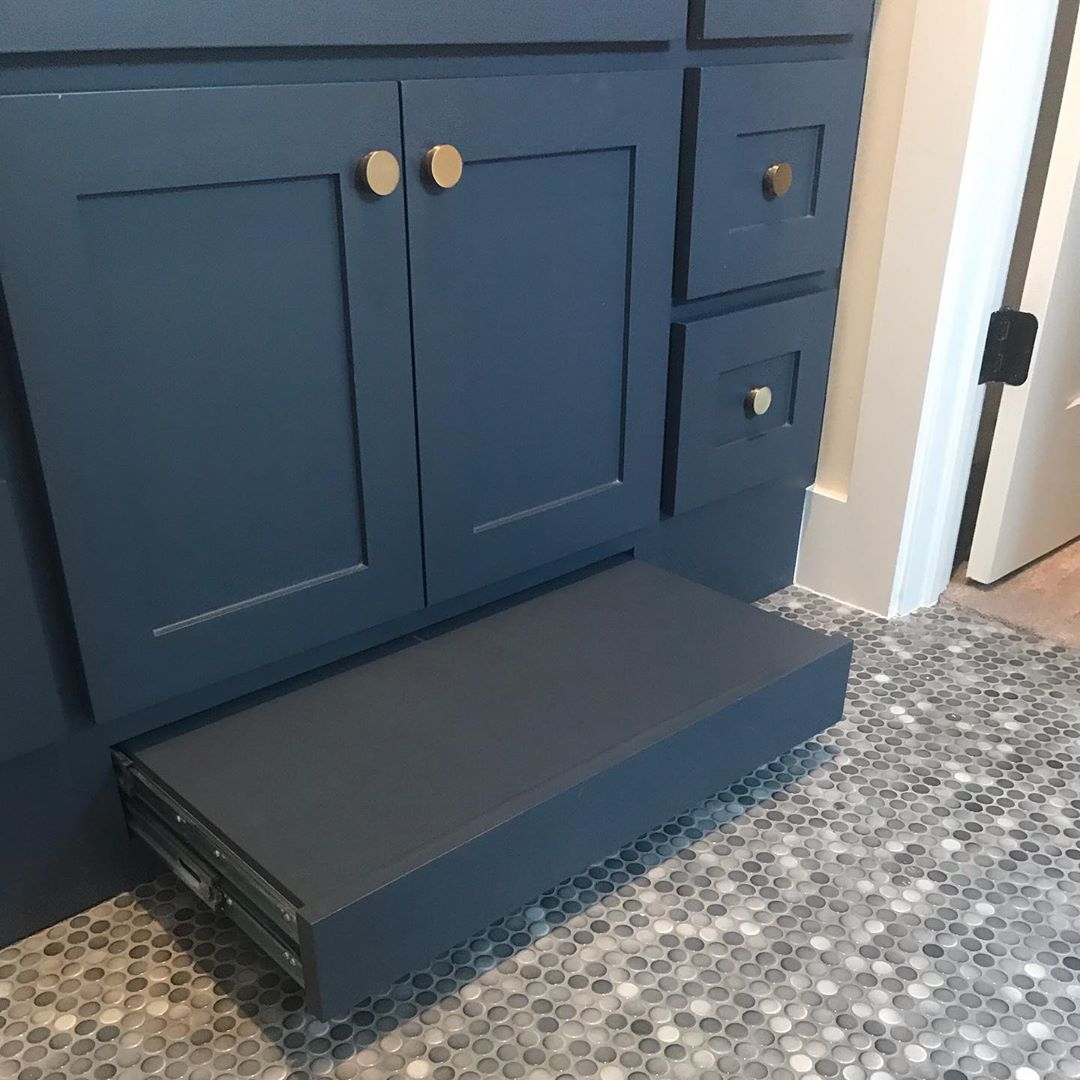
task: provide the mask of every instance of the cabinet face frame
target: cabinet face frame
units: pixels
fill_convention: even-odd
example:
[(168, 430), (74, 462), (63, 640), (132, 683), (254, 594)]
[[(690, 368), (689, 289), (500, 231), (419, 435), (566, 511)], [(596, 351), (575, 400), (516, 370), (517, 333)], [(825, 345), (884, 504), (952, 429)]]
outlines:
[[(373, 148), (401, 149), (398, 92), (394, 82), (43, 95), (0, 100), (0, 135), (10, 156), (0, 181), (0, 241), (6, 296), (95, 717), (100, 721), (158, 703), (415, 610), (423, 605), (416, 475), (403, 192), (379, 199), (359, 192), (352, 181), (356, 161)], [(227, 556), (197, 530), (147, 528), (146, 504), (166, 507), (169, 497), (228, 513), (231, 499), (263, 509), (258, 522), (238, 515), (220, 538), (237, 553)], [(215, 225), (227, 233), (220, 249), (254, 280), (223, 274), (214, 291), (197, 273), (184, 278), (153, 251), (153, 242), (194, 233), (213, 246)], [(138, 293), (140, 261), (163, 277), (143, 298), (175, 332), (160, 335), (161, 353), (139, 352), (139, 312), (110, 283)], [(258, 587), (208, 602), (197, 594), (225, 583), (231, 568)], [(188, 411), (169, 416), (169, 395), (131, 357), (159, 367)], [(188, 371), (205, 380), (208, 435), (197, 433), (199, 386), (184, 385)], [(310, 491), (343, 492), (350, 506), (322, 511)], [(235, 434), (214, 410), (218, 394), (234, 394)], [(285, 210), (272, 220), (243, 221), (248, 203)], [(194, 299), (202, 301), (206, 333), (183, 326)], [(192, 611), (182, 609), (184, 575), (193, 583)], [(194, 352), (191, 343), (220, 354), (215, 364)], [(203, 566), (217, 574), (213, 587), (198, 577)], [(295, 324), (315, 337), (288, 339)], [(147, 421), (151, 399), (162, 430)], [(243, 563), (244, 541), (251, 542), (251, 566)]]
[[(633, 531), (658, 520), (682, 73), (656, 71), (404, 82), (402, 88), (420, 462), (429, 602), (437, 602)], [(431, 146), (454, 145), (465, 160), (460, 183), (441, 190), (424, 174), (423, 163)]]

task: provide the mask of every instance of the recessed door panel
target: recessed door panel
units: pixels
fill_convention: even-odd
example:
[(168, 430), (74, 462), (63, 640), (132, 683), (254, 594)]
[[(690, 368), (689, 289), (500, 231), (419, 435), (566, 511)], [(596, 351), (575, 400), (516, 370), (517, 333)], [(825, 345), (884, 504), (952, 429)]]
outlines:
[[(488, 451), (477, 460), (475, 528), (486, 530), (559, 501), (573, 499), (620, 481), (623, 450), (622, 388), (625, 377), (625, 331), (627, 235), (631, 162), (628, 150), (616, 149), (480, 163), (469, 168), (469, 182), (459, 194), (461, 214), (473, 223), (468, 242), (487, 255), (475, 265), (468, 293), (474, 304), (463, 313), (473, 326), (483, 327), (483, 356), (461, 373), (469, 426)], [(567, 266), (567, 240), (573, 236), (581, 257)], [(543, 446), (543, 453), (521, 453), (521, 448)], [(547, 333), (528, 333), (543, 326)]]
[(126, 405), (124, 426), (137, 453), (123, 476), (140, 498), (142, 556), (155, 591), (147, 596), (155, 634), (171, 633), (191, 619), (329, 574), (345, 574), (364, 565), (364, 519), (355, 434), (336, 184), (328, 177), (91, 197), (80, 202), (81, 223), (89, 248), (89, 285), (106, 327), (100, 377)]
[[(420, 452), (429, 601), (444, 599), (631, 531), (657, 516), (676, 154), (679, 79), (671, 72), (406, 83), (404, 93)], [(435, 145), (451, 145), (462, 155), (461, 181), (444, 189), (425, 164), (425, 155)]]
[(91, 693), (99, 719), (164, 700), (392, 618), (422, 605), (402, 195), (365, 196), (352, 183), (355, 162), (374, 147), (401, 153), (395, 87), (369, 85), (247, 88), (77, 95), (0, 104), (0, 127), (30, 160), (22, 184), (16, 169), (4, 188), (0, 224), (10, 276), (9, 303)]

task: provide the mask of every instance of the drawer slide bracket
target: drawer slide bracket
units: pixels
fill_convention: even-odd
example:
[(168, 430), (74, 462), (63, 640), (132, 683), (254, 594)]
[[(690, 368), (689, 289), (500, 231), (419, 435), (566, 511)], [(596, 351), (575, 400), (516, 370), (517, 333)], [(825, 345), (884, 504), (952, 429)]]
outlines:
[(163, 860), (180, 883), (212, 911), (224, 913), (298, 983), (304, 985), (296, 931), (296, 906), (260, 875), (158, 785), (123, 752), (114, 749), (114, 761), (129, 831), (142, 840)]

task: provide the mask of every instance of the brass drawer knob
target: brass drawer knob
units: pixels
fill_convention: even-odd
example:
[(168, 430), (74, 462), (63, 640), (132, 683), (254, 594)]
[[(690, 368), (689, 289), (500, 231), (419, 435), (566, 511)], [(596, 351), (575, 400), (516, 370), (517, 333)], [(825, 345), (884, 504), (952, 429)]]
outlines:
[(425, 171), (429, 180), (442, 189), (450, 189), (456, 186), (462, 178), (463, 170), (463, 159), (458, 149), (450, 144), (437, 144), (427, 151), (424, 159)]
[(794, 179), (793, 168), (790, 163), (782, 162), (770, 166), (765, 172), (763, 178), (763, 191), (766, 198), (770, 200), (781, 198), (790, 191)]
[(773, 402), (773, 392), (769, 386), (752, 388), (747, 394), (745, 403), (748, 412), (753, 416), (762, 416), (768, 412)]
[(400, 165), (394, 154), (384, 149), (370, 151), (359, 163), (355, 172), (358, 186), (380, 197), (389, 195), (396, 190), (400, 182)]

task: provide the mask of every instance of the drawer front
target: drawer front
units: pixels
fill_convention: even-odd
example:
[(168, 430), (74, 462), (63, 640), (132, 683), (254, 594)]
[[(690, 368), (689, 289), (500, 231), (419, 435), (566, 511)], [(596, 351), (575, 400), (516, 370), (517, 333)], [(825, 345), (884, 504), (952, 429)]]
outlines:
[(686, 511), (764, 482), (810, 470), (817, 456), (837, 294), (831, 291), (675, 327), (671, 372), (663, 508), (669, 515)]
[(873, 9), (873, 0), (787, 0), (783, 3), (758, 0), (694, 0), (691, 7), (690, 35), (691, 41), (783, 39), (814, 37), (849, 37), (865, 32), (869, 27)]
[(679, 261), (681, 283), (685, 297), (699, 297), (837, 267), (841, 259), (866, 63), (862, 59), (696, 69), (689, 89), (697, 108), (696, 140), (691, 163), (690, 224), (682, 239)]

